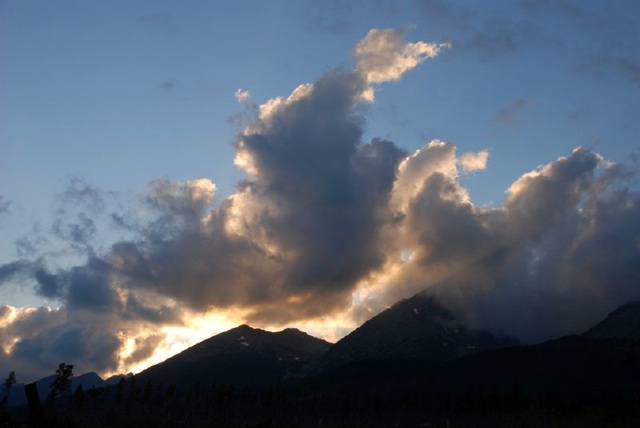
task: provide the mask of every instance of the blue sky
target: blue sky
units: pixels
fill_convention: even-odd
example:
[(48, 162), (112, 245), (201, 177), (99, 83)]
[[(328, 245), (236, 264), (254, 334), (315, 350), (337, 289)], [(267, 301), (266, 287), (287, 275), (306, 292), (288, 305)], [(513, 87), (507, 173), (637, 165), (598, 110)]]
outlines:
[[(589, 64), (599, 55), (638, 57), (638, 33), (630, 19), (637, 7), (634, 2), (579, 2), (585, 18), (575, 17), (560, 7), (540, 6), (530, 11), (511, 2), (490, 2), (480, 10), (472, 8), (475, 2), (452, 2), (450, 15), (430, 11), (430, 2), (368, 3), (352, 6), (342, 2), (180, 2), (78, 2), (2, 1), (2, 130), (2, 194), (22, 208), (40, 207), (72, 177), (81, 177), (94, 184), (116, 191), (141, 190), (151, 178), (185, 179), (210, 176), (223, 191), (231, 192), (239, 174), (233, 166), (231, 142), (235, 131), (226, 120), (239, 110), (233, 94), (238, 87), (247, 88), (258, 102), (291, 91), (297, 84), (311, 81), (329, 67), (347, 63), (349, 48), (371, 28), (406, 28), (409, 39), (437, 41), (471, 37), (469, 31), (486, 31), (488, 40), (475, 42), (477, 46), (455, 46), (438, 60), (407, 76), (403, 84), (386, 86), (368, 115), (370, 136), (388, 136), (409, 149), (420, 147), (430, 136), (453, 142), (464, 149), (492, 148), (492, 164), (473, 189), (479, 201), (499, 203), (505, 187), (521, 173), (579, 146), (599, 143), (598, 150), (609, 157), (620, 158), (637, 147), (638, 77), (616, 74), (616, 70), (589, 70)], [(518, 99), (525, 101), (521, 110), (504, 122), (496, 120), (497, 113)]]
[[(239, 104), (234, 94), (239, 88), (249, 91), (257, 106), (276, 96), (287, 96), (300, 84), (314, 82), (333, 68), (352, 70), (356, 63), (351, 53), (354, 45), (374, 28), (393, 28), (410, 42), (451, 43), (450, 47), (395, 80), (376, 87), (376, 103), (358, 106), (364, 119), (362, 143), (381, 136), (411, 154), (435, 138), (455, 145), (458, 154), (489, 149), (487, 167), (458, 177), (477, 207), (502, 207), (507, 188), (523, 174), (571, 153), (578, 146), (587, 147), (612, 162), (624, 162), (640, 148), (640, 32), (637, 26), (640, 4), (634, 1), (448, 1), (440, 0), (389, 2), (239, 1), (235, 2), (181, 1), (30, 1), (4, 0), (0, 2), (0, 192), (5, 208), (0, 214), (0, 266), (20, 260), (43, 258), (52, 272), (86, 262), (87, 255), (54, 232), (56, 221), (89, 212), (80, 205), (70, 206), (64, 192), (75, 185), (100, 192), (109, 209), (148, 219), (148, 182), (158, 179), (181, 182), (207, 177), (217, 186), (216, 205), (233, 193), (247, 173), (234, 165), (236, 137), (246, 124), (247, 105)], [(33, 293), (33, 279), (17, 277), (5, 284), (0, 303), (14, 307), (65, 306), (65, 299)], [(108, 214), (93, 217), (97, 231), (92, 235), (90, 252), (107, 254), (112, 243), (131, 238), (132, 231), (114, 228)], [(30, 255), (15, 245), (21, 239), (32, 243)]]

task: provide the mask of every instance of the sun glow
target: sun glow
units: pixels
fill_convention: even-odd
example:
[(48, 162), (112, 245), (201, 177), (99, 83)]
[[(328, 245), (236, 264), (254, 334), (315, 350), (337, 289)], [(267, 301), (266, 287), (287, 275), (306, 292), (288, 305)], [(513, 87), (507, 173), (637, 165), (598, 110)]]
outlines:
[[(118, 369), (112, 372), (103, 373), (103, 377), (108, 377), (116, 374), (133, 373), (138, 373), (151, 366), (159, 363), (210, 337), (235, 327), (243, 323), (243, 315), (245, 311), (237, 310), (221, 310), (212, 308), (204, 314), (187, 313), (183, 319), (184, 324), (180, 326), (172, 325), (163, 326), (156, 330), (152, 327), (136, 333), (122, 332), (121, 337), (123, 344), (120, 352)], [(142, 340), (153, 335), (158, 335), (162, 338), (150, 356), (142, 360), (132, 362), (131, 359), (137, 348), (136, 340)]]

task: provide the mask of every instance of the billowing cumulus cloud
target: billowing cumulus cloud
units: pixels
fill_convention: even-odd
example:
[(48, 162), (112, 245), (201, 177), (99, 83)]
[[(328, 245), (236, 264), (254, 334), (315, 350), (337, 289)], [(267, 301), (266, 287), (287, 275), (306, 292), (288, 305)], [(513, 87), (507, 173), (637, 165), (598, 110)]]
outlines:
[[(475, 207), (459, 175), (487, 168), (488, 150), (458, 154), (455, 144), (434, 139), (410, 155), (391, 141), (380, 139), (364, 141), (366, 101), (373, 101), (371, 85), (396, 80), (426, 59), (437, 56), (443, 45), (408, 41), (396, 30), (372, 30), (354, 49), (356, 70), (331, 69), (312, 83), (298, 85), (289, 95), (246, 106), (246, 125), (237, 134), (235, 164), (247, 173), (233, 194), (223, 198), (216, 194), (216, 185), (207, 178), (186, 181), (152, 180), (138, 215), (115, 213), (110, 217), (130, 235), (101, 252), (88, 247), (85, 263), (65, 269), (47, 270), (44, 261), (21, 260), (0, 266), (0, 280), (32, 277), (38, 294), (63, 302), (58, 309), (0, 309), (0, 334), (4, 342), (2, 361), (32, 375), (63, 360), (75, 363), (79, 368), (110, 372), (142, 363), (172, 341), (162, 326), (187, 324), (193, 314), (234, 314), (234, 320), (249, 322), (257, 326), (308, 325), (321, 333), (320, 323), (340, 334), (399, 299), (423, 291), (433, 294), (468, 324), (534, 341), (583, 330), (618, 304), (639, 296), (640, 272), (640, 196), (631, 183), (638, 165), (613, 164), (584, 147), (522, 176), (509, 187), (503, 206), (496, 208)], [(66, 197), (88, 207), (102, 207), (93, 188), (77, 182)], [(87, 223), (81, 231), (61, 225), (59, 234), (76, 243), (89, 243), (94, 230)]]
[[(571, 154), (524, 175), (511, 185), (503, 207), (494, 209), (480, 209), (472, 204), (465, 189), (458, 183), (451, 156), (454, 146), (433, 143), (407, 159), (396, 183), (406, 178), (411, 191), (407, 196), (405, 187), (395, 189), (404, 221), (392, 231), (397, 238), (395, 250), (410, 254), (409, 260), (392, 259), (380, 274), (380, 280), (374, 289), (379, 295), (368, 304), (384, 303), (424, 290), (436, 295), (462, 319), (475, 326), (511, 334), (527, 341), (536, 341), (560, 335), (581, 332), (618, 305), (639, 297), (640, 228), (634, 219), (640, 212), (640, 196), (628, 180), (633, 170), (623, 165), (609, 163), (588, 149), (578, 148)], [(411, 163), (419, 163), (432, 168), (425, 176), (413, 175)]]
[[(270, 100), (263, 104), (255, 121), (238, 135), (236, 163), (247, 171), (249, 177), (239, 184), (238, 191), (220, 203), (219, 207), (205, 215), (182, 217), (182, 222), (154, 222), (147, 233), (152, 239), (114, 246), (113, 261), (129, 287), (159, 292), (200, 310), (235, 305), (251, 308), (250, 320), (282, 322), (318, 316), (349, 301), (352, 285), (385, 260), (377, 245), (379, 226), (391, 218), (386, 206), (397, 164), (405, 154), (392, 143), (380, 139), (361, 144), (363, 120), (353, 109), (365, 84), (357, 74), (331, 70), (312, 85), (300, 85), (289, 97)], [(180, 198), (180, 211), (173, 208), (176, 204), (153, 204), (171, 213), (186, 212), (198, 202), (192, 198)], [(162, 188), (174, 189), (184, 185), (163, 183)], [(165, 190), (159, 191), (154, 185), (153, 194), (166, 194)]]
[(88, 318), (79, 319), (64, 309), (52, 309), (45, 307), (24, 310), (4, 306), (6, 314), (0, 327), (0, 338), (4, 348), (2, 357), (3, 367), (10, 367), (16, 370), (23, 381), (33, 376), (44, 376), (52, 373), (55, 368), (55, 361), (73, 361), (79, 370), (85, 371), (92, 370), (107, 371), (117, 365), (116, 352), (119, 346), (119, 341), (107, 324), (101, 325), (96, 317)]

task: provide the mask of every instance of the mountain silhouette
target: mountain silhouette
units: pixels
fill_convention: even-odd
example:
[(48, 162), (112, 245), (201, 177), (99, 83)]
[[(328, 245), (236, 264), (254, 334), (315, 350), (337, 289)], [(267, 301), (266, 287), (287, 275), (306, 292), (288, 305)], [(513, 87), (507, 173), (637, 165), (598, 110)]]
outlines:
[[(203, 425), (212, 426), (437, 426), (469, 426), (638, 426), (640, 415), (638, 411), (640, 384), (640, 349), (637, 345), (639, 304), (632, 303), (619, 308), (583, 335), (571, 335), (533, 345), (520, 345), (515, 341), (465, 327), (431, 297), (419, 295), (402, 301), (368, 321), (334, 345), (294, 329), (270, 332), (243, 325), (212, 337), (134, 376), (128, 376), (121, 386), (92, 391), (50, 411), (63, 412), (90, 427), (108, 419), (122, 426)], [(84, 389), (116, 382), (120, 377), (103, 381), (94, 372), (74, 378), (73, 389), (83, 380)], [(53, 376), (38, 380), (41, 400), (47, 395)]]
[(237, 386), (257, 386), (271, 384), (299, 374), (306, 364), (325, 352), (332, 345), (324, 340), (318, 339), (296, 329), (291, 328), (278, 332), (270, 332), (243, 325), (209, 338), (162, 362), (145, 370), (135, 377), (142, 382), (150, 381), (167, 385), (188, 386), (198, 381), (204, 385), (219, 384), (233, 384)]
[[(75, 376), (71, 379), (71, 392), (74, 392), (80, 384), (84, 390), (88, 390), (92, 388), (98, 388), (117, 383), (121, 376), (114, 376), (104, 381), (96, 372), (89, 372), (81, 375)], [(13, 386), (10, 391), (8, 402), (10, 406), (27, 404), (23, 383), (18, 383)], [(40, 379), (35, 382), (39, 397), (42, 402), (46, 400), (51, 390), (51, 385), (57, 375), (51, 375)]]
[(432, 362), (443, 361), (489, 349), (518, 345), (518, 340), (505, 337), (497, 337), (488, 332), (468, 329), (455, 319), (453, 315), (432, 297), (419, 294), (408, 299), (402, 300), (368, 321), (331, 347), (322, 358), (321, 367), (325, 368), (334, 367), (357, 361), (395, 359), (415, 359)]
[(613, 311), (602, 321), (590, 329), (583, 333), (584, 337), (595, 339), (617, 338), (640, 339), (640, 301), (634, 301), (626, 304)]

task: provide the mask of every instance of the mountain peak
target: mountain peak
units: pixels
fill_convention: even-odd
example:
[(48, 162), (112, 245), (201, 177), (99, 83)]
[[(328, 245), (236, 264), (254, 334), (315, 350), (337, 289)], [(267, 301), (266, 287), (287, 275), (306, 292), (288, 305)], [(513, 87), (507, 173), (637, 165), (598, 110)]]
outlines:
[(205, 340), (157, 365), (151, 367), (136, 376), (140, 379), (179, 385), (198, 379), (203, 382), (245, 384), (259, 385), (275, 381), (278, 376), (284, 377), (295, 374), (300, 367), (324, 352), (332, 345), (294, 328), (289, 328), (279, 332), (272, 332), (251, 327), (243, 324)]
[(365, 323), (360, 327), (334, 345), (323, 358), (323, 365), (328, 366), (336, 366), (346, 362), (387, 359), (418, 359), (432, 361), (442, 361), (482, 350), (513, 345), (518, 342), (512, 339), (505, 340), (497, 338), (487, 332), (471, 330), (459, 323), (450, 311), (443, 307), (433, 296), (418, 294), (412, 297), (402, 300)]
[(247, 324), (243, 324), (222, 333), (226, 333), (236, 331), (240, 332), (241, 331), (263, 331), (252, 327)]
[(640, 301), (630, 301), (608, 314), (606, 318), (583, 334), (584, 337), (595, 339), (614, 338), (621, 338), (640, 339)]

